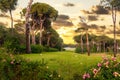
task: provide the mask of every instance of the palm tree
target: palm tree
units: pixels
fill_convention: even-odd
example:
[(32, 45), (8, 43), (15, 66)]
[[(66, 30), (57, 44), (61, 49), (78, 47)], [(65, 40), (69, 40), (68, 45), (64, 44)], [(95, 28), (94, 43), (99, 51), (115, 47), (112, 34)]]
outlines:
[(26, 31), (26, 53), (30, 53), (31, 52), (30, 43), (30, 27), (29, 18), (31, 7), (33, 0), (30, 0), (29, 5), (28, 3), (27, 9), (25, 15), (25, 19), (26, 23), (25, 21)]
[(80, 32), (80, 35), (79, 36), (75, 36), (74, 39), (76, 42), (80, 43), (81, 49), (82, 54), (83, 52), (83, 34), (81, 34), (85, 31), (81, 30), (77, 29), (77, 30), (74, 31), (76, 32)]
[(119, 6), (120, 8), (120, 0), (101, 0), (101, 4), (102, 2), (103, 6), (108, 7), (111, 9), (112, 15), (113, 24), (114, 38), (114, 57), (116, 57), (117, 51), (116, 38), (116, 17), (117, 13), (116, 13)]
[[(88, 54), (89, 57), (90, 55), (90, 51), (89, 42), (88, 29), (89, 29), (88, 26), (80, 26), (82, 27), (77, 29), (79, 30), (83, 30), (85, 32), (86, 36), (86, 46)], [(81, 17), (79, 17), (82, 24), (85, 25), (86, 25), (87, 22), (85, 18), (80, 16)]]
[(8, 12), (9, 11), (11, 19), (11, 23), (12, 33), (13, 36), (13, 21), (12, 10), (15, 10), (17, 5), (17, 1), (19, 0), (0, 0), (0, 8), (2, 12)]

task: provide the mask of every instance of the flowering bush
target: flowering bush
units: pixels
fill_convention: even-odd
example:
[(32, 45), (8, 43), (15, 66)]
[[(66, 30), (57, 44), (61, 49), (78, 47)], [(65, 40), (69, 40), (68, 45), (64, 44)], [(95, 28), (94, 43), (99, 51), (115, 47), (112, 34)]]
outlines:
[(91, 69), (86, 73), (84, 73), (82, 78), (84, 79), (82, 80), (120, 80), (120, 61), (119, 63), (115, 57), (110, 58), (104, 57), (102, 58), (104, 59), (93, 68)]
[(41, 62), (32, 62), (28, 60), (26, 60), (22, 58), (18, 57), (20, 56), (14, 56), (13, 54), (1, 53), (0, 51), (0, 80), (62, 80), (61, 76), (55, 71), (53, 71), (49, 70), (49, 69), (45, 62), (44, 61), (43, 59)]

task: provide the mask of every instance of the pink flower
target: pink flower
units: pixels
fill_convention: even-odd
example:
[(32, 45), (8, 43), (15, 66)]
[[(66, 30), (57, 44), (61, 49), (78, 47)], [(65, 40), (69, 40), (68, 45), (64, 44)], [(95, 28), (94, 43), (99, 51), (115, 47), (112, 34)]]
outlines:
[(12, 64), (14, 64), (14, 61), (9, 62)]
[(83, 76), (83, 78), (84, 80), (88, 78), (90, 78), (90, 74), (89, 73), (85, 73)]
[(95, 74), (99, 71), (97, 69), (93, 69), (93, 73)]
[(109, 59), (107, 57), (103, 57), (103, 60), (106, 61)]
[(112, 61), (116, 61), (116, 57), (112, 57), (111, 59)]
[(97, 66), (100, 67), (103, 65), (100, 63), (98, 63)]
[(109, 64), (109, 61), (108, 61), (105, 63), (104, 64), (108, 69), (109, 65), (108, 67)]
[(119, 76), (119, 73), (118, 72), (114, 72), (113, 74), (115, 77)]

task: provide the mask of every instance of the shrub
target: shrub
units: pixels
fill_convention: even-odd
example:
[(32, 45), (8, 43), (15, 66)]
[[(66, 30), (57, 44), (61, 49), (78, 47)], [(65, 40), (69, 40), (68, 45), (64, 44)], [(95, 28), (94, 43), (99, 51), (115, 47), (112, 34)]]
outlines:
[[(115, 57), (110, 58), (112, 59), (105, 57), (104, 57), (102, 62), (101, 60), (101, 62), (96, 65), (98, 66), (96, 66), (92, 69), (91, 69), (82, 76), (83, 79), (86, 80), (120, 80), (120, 62), (117, 61)], [(90, 76), (87, 75), (88, 73), (89, 75)]]
[(26, 48), (25, 45), (18, 45), (20, 46), (16, 47), (16, 52), (19, 53), (25, 53), (26, 52)]
[(54, 48), (49, 48), (49, 51), (47, 52), (55, 52), (60, 51), (58, 49)]
[(31, 52), (34, 53), (41, 53), (43, 50), (43, 46), (39, 45), (31, 45)]
[[(77, 46), (75, 50), (75, 53), (82, 53), (81, 47), (79, 46)], [(84, 54), (86, 52), (86, 48), (84, 48), (83, 51)]]
[(19, 40), (15, 37), (11, 37), (7, 39), (4, 43), (4, 47), (6, 48), (7, 52), (11, 52), (11, 51), (15, 52), (17, 47), (19, 46)]
[(42, 60), (41, 62), (32, 62), (28, 60), (26, 60), (18, 56), (15, 56), (11, 54), (4, 53), (0, 53), (0, 80), (62, 80), (61, 76), (55, 71), (48, 70), (50, 69), (48, 68), (46, 63)]
[(44, 51), (47, 52), (55, 52), (60, 51), (58, 49), (49, 47), (48, 46), (44, 46)]

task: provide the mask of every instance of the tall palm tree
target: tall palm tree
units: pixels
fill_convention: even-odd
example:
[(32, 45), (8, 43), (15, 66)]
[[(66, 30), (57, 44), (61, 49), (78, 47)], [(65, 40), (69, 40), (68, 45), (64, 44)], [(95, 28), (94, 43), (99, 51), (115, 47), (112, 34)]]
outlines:
[[(86, 36), (86, 46), (88, 54), (88, 56), (90, 56), (90, 52), (89, 41), (88, 30), (89, 30), (88, 26), (80, 26), (82, 27), (77, 29), (79, 30), (83, 30), (85, 32)], [(82, 24), (85, 25), (87, 24), (87, 22), (85, 18), (80, 16), (81, 17), (79, 17)]]
[(19, 0), (0, 0), (0, 10), (3, 12), (9, 12), (10, 13), (11, 21), (12, 34), (13, 36), (13, 19), (12, 10), (15, 10), (17, 5), (17, 1)]
[(112, 13), (113, 26), (114, 36), (114, 57), (116, 57), (117, 51), (116, 38), (116, 18), (118, 7), (120, 7), (120, 0), (101, 0), (102, 5), (106, 7), (106, 6), (110, 8)]
[(31, 52), (30, 43), (30, 27), (29, 18), (31, 7), (33, 0), (30, 0), (29, 5), (28, 3), (27, 9), (25, 15), (25, 20), (26, 32), (26, 53), (30, 53)]

